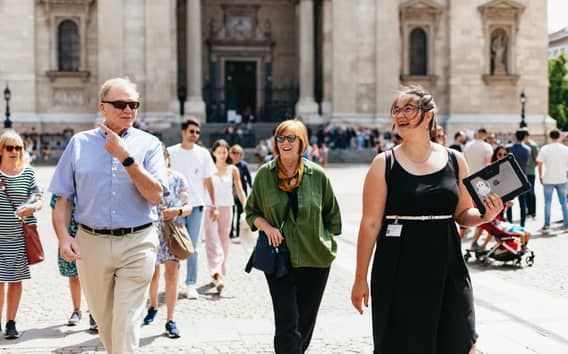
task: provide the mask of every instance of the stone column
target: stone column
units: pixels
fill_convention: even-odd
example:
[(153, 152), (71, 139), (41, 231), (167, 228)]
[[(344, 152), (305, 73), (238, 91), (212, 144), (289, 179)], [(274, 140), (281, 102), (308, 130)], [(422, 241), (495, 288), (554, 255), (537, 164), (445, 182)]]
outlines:
[(385, 122), (390, 122), (390, 104), (394, 94), (398, 91), (400, 84), (400, 64), (401, 60), (400, 49), (400, 34), (399, 5), (399, 1), (378, 1), (376, 8), (376, 34), (376, 46), (377, 50), (376, 55), (376, 110), (377, 116)]
[(332, 23), (333, 19), (332, 8), (332, 0), (324, 0), (323, 3), (323, 67), (323, 92), (322, 115), (330, 117), (332, 112), (333, 82), (333, 64), (332, 60), (333, 56), (333, 50)]
[(186, 22), (187, 40), (187, 76), (188, 100), (185, 109), (187, 114), (196, 116), (199, 120), (204, 120), (205, 116), (205, 104), (202, 95), (202, 49), (201, 20), (201, 0), (187, 0), (187, 18)]
[(299, 37), (300, 79), (300, 95), (299, 100), (296, 106), (296, 114), (304, 119), (305, 122), (312, 122), (319, 119), (318, 112), (318, 106), (314, 99), (314, 7), (313, 0), (301, 0), (299, 7), (299, 29), (300, 33)]
[(98, 46), (97, 58), (98, 66), (98, 87), (107, 80), (114, 77), (125, 75), (124, 70), (125, 45), (124, 38), (124, 5), (122, 1), (106, 0), (99, 0), (97, 3), (97, 19), (98, 31), (97, 36)]

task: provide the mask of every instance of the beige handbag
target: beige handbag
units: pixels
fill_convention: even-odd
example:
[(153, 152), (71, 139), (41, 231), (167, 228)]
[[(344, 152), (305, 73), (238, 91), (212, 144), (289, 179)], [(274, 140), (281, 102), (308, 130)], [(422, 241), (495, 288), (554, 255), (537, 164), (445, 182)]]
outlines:
[(194, 248), (188, 232), (184, 225), (178, 225), (172, 220), (168, 220), (163, 222), (164, 228), (164, 234), (167, 245), (172, 254), (177, 258), (181, 260), (184, 260), (192, 256), (194, 252)]

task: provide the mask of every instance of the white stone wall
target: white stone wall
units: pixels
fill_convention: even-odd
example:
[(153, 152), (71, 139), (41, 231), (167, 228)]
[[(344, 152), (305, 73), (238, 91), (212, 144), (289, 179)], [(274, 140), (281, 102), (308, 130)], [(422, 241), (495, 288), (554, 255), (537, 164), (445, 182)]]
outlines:
[[(0, 31), (1, 35), (0, 66), (0, 91), (2, 92), (8, 83), (13, 96), (10, 102), (11, 112), (32, 112), (36, 110), (37, 100), (35, 74), (36, 56), (34, 44), (35, 44), (35, 1), (10, 0), (2, 0), (0, 4)], [(2, 93), (2, 100), (0, 111), (4, 117), (5, 107)]]
[[(0, 32), (3, 38), (0, 56), (0, 90), (9, 82), (13, 95), (11, 103), (14, 118), (26, 122), (76, 121), (85, 124), (96, 115), (97, 91), (102, 82), (110, 77), (127, 75), (138, 84), (143, 100), (142, 114), (157, 119), (171, 119), (177, 109), (176, 0), (97, 0), (87, 23), (87, 55), (84, 69), (91, 74), (85, 82), (80, 78), (60, 78), (50, 81), (46, 75), (47, 70), (55, 70), (53, 32), (43, 5), (38, 1), (2, 0), (0, 4)], [(514, 129), (520, 121), (519, 93), (524, 88), (527, 95), (526, 115), (530, 129), (543, 131), (552, 127), (554, 122), (547, 121), (547, 59), (546, 0), (515, 0), (526, 7), (519, 20), (514, 61), (519, 80), (503, 83), (485, 83), (483, 77), (487, 70), (488, 52), (482, 17), (478, 7), (490, 0), (432, 0), (443, 8), (436, 32), (430, 42), (434, 47), (434, 74), (438, 79), (425, 84), (435, 95), (442, 120), (450, 134), (469, 125), (473, 128), (483, 125), (497, 129)], [(389, 106), (399, 87), (402, 61), (399, 9), (408, 0), (327, 0), (331, 5), (331, 24), (325, 38), (332, 42), (327, 48), (332, 67), (325, 77), (330, 79), (327, 97), (332, 108), (331, 120), (390, 125)], [(282, 86), (299, 83), (298, 8), (294, 2), (275, 0), (202, 0), (202, 69), (204, 80), (209, 77), (208, 52), (205, 42), (209, 35), (209, 19), (215, 17), (219, 26), (222, 21), (221, 4), (231, 3), (259, 4), (259, 21), (270, 20), (275, 46), (273, 50), (273, 86)]]

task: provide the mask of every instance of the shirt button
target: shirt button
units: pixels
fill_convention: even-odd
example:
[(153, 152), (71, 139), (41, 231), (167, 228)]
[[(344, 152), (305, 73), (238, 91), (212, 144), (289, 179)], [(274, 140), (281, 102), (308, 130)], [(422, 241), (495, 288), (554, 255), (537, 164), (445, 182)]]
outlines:
[(113, 197), (115, 194), (116, 196), (116, 192), (112, 192)]
[(117, 212), (114, 210), (113, 209), (112, 214), (115, 214)]

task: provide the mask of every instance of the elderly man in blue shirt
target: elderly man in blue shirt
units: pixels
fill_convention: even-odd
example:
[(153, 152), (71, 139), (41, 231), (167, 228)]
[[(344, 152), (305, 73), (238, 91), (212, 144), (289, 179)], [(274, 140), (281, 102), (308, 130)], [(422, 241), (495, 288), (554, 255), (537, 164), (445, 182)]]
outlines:
[[(69, 142), (56, 168), (49, 190), (58, 197), (52, 217), (62, 257), (68, 261), (77, 260), (78, 273), (90, 310), (98, 325), (100, 338), (108, 353), (135, 353), (139, 340), (139, 325), (145, 306), (145, 297), (154, 271), (158, 237), (152, 222), (157, 220), (156, 205), (160, 202), (166, 183), (166, 170), (160, 141), (156, 137), (132, 127), (140, 104), (136, 87), (129, 79), (115, 78), (107, 81), (102, 85), (99, 95), (99, 110), (106, 120), (97, 128), (76, 134)], [(75, 218), (79, 226), (75, 240), (68, 233), (68, 229), (73, 199), (76, 204)]]

